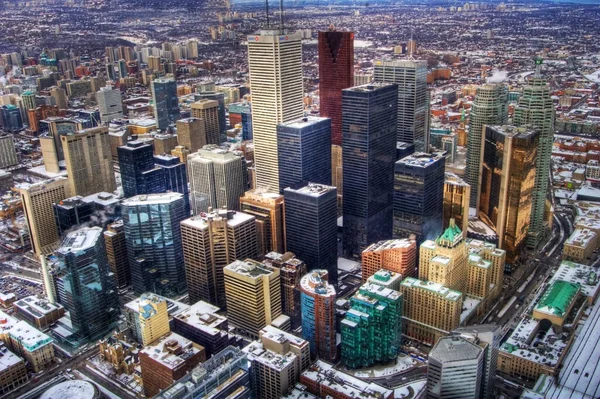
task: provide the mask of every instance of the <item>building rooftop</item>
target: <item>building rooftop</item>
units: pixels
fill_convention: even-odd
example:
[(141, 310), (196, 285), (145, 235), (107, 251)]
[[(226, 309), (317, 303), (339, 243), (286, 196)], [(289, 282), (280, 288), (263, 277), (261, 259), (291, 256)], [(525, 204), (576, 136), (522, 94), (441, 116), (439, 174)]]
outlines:
[(229, 270), (237, 274), (249, 277), (255, 279), (261, 276), (265, 275), (269, 275), (275, 272), (273, 268), (262, 263), (251, 259), (244, 260), (237, 260), (231, 263), (224, 268), (225, 270)]
[(56, 252), (65, 255), (69, 253), (75, 253), (89, 249), (95, 246), (97, 241), (102, 238), (102, 228), (98, 227), (85, 227), (68, 234)]
[(407, 277), (400, 285), (407, 287), (424, 289), (443, 297), (445, 299), (453, 301), (456, 301), (463, 297), (460, 292), (452, 290), (440, 284), (429, 281), (424, 281), (411, 277)]
[(296, 362), (297, 356), (291, 352), (284, 354), (279, 354), (265, 348), (262, 343), (255, 341), (246, 346), (243, 350), (248, 356), (248, 360), (260, 363), (278, 372), (283, 370), (291, 363)]
[(517, 127), (510, 125), (489, 125), (488, 127), (493, 129), (493, 130), (502, 134), (508, 137), (526, 139), (538, 134), (535, 130), (530, 130), (525, 127)]
[(189, 154), (187, 159), (189, 164), (191, 162), (211, 163), (216, 162), (222, 163), (227, 162), (237, 161), (241, 159), (239, 155), (235, 154), (234, 152), (228, 151), (214, 144), (210, 144), (205, 146), (194, 153)]
[(17, 324), (19, 320), (5, 313), (4, 311), (0, 310), (0, 333), (4, 332), (9, 330)]
[(549, 284), (552, 284), (558, 280), (559, 280), (579, 285), (582, 293), (588, 297), (593, 299), (597, 296), (600, 286), (600, 282), (596, 268), (589, 266), (569, 261), (565, 261), (563, 260), (558, 268), (549, 281)]
[[(188, 309), (189, 305), (169, 299), (153, 293), (145, 293), (139, 297), (125, 304), (124, 307), (135, 313), (139, 313), (140, 305), (147, 301), (149, 297), (151, 301), (159, 301), (163, 300), (167, 302), (167, 311), (170, 316), (174, 316)], [(156, 299), (151, 298), (155, 297)]]
[(308, 341), (305, 340), (294, 335), (277, 328), (270, 325), (266, 325), (259, 333), (262, 338), (263, 336), (273, 341), (279, 342), (281, 343), (287, 341), (296, 346), (303, 346), (308, 345)]
[(151, 345), (145, 347), (139, 352), (149, 355), (149, 357), (167, 367), (167, 368), (174, 369), (191, 357), (201, 351), (193, 345), (193, 342), (177, 334), (171, 332), (163, 337), (157, 342)]
[(51, 303), (45, 298), (39, 298), (35, 296), (28, 296), (16, 302), (14, 306), (18, 307), (20, 312), (21, 311), (29, 314), (35, 318), (40, 318), (63, 307), (60, 305), (56, 305)]
[(363, 284), (359, 289), (360, 294), (366, 293), (368, 295), (372, 295), (379, 298), (385, 298), (391, 301), (395, 301), (403, 295), (400, 292), (378, 285), (367, 282), (367, 283)]
[(445, 158), (439, 154), (433, 154), (418, 152), (407, 156), (397, 161), (396, 160), (396, 165), (404, 165), (414, 167), (426, 168), (434, 164), (439, 160)]
[(20, 357), (16, 355), (12, 352), (2, 345), (0, 351), (0, 371), (3, 371), (21, 362), (25, 362)]
[(483, 349), (479, 346), (459, 336), (447, 336), (439, 339), (429, 354), (429, 357), (439, 360), (441, 362), (457, 362), (477, 359), (482, 355)]
[(374, 243), (368, 246), (362, 253), (385, 251), (386, 250), (400, 248), (409, 248), (415, 245), (415, 240), (403, 239), (392, 239), (390, 240), (385, 240)]
[(15, 340), (19, 342), (27, 351), (32, 352), (46, 345), (51, 345), (53, 341), (51, 337), (31, 326), (26, 321), (18, 321), (12, 328), (8, 330), (8, 334)]
[(216, 335), (222, 332), (218, 327), (220, 327), (227, 322), (227, 318), (216, 313), (221, 309), (204, 301), (199, 301), (184, 311), (175, 316), (178, 320), (182, 320), (187, 324), (196, 328), (204, 331), (212, 335)]
[(579, 284), (567, 282), (560, 280), (556, 280), (547, 288), (535, 307), (535, 311), (546, 313), (563, 317), (577, 297), (580, 290)]
[(124, 200), (122, 204), (125, 206), (134, 206), (156, 204), (168, 204), (178, 200), (183, 199), (183, 195), (179, 193), (173, 192), (168, 193), (138, 195)]
[(307, 116), (286, 122), (280, 123), (277, 127), (285, 127), (293, 129), (301, 129), (312, 126), (327, 120), (330, 118), (319, 117), (313, 116)]
[(308, 292), (324, 296), (335, 296), (336, 294), (335, 287), (327, 282), (329, 281), (324, 278), (328, 271), (322, 270), (313, 270), (308, 273), (302, 277), (301, 281), (301, 285), (302, 289)]
[(334, 187), (321, 184), (313, 183), (308, 183), (307, 185), (297, 189), (287, 188), (285, 190), (293, 191), (294, 192), (315, 197), (318, 197), (325, 194), (337, 189)]
[(209, 225), (209, 221), (216, 221), (227, 220), (227, 226), (234, 227), (255, 219), (253, 215), (237, 211), (230, 211), (222, 209), (218, 209), (211, 212), (198, 214), (182, 221), (181, 224), (187, 226), (197, 229), (207, 229)]
[(99, 395), (98, 389), (95, 384), (89, 381), (77, 380), (68, 380), (54, 385), (45, 391), (40, 397), (40, 399), (52, 399), (56, 398), (65, 399), (94, 399), (100, 396)]
[(586, 229), (576, 228), (573, 232), (569, 237), (565, 243), (566, 245), (582, 247), (587, 247), (590, 243), (596, 239), (596, 233), (590, 229)]

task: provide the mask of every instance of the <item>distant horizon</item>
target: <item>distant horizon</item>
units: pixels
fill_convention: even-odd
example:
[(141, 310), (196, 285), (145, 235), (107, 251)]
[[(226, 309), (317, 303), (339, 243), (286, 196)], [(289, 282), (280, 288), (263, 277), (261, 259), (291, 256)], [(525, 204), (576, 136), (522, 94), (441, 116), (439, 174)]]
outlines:
[[(451, 0), (405, 0), (401, 1), (395, 0), (335, 0), (331, 1), (323, 0), (284, 0), (284, 3), (290, 5), (302, 3), (320, 3), (324, 6), (331, 5), (326, 3), (333, 3), (333, 5), (340, 5), (344, 3), (350, 5), (355, 3), (358, 7), (367, 3), (371, 5), (394, 3), (427, 3), (442, 4), (455, 5), (455, 1)], [(600, 0), (530, 0), (531, 3), (540, 2), (565, 3), (595, 5), (600, 5)], [(264, 4), (264, 0), (231, 0), (231, 5), (240, 4)], [(488, 1), (478, 0), (473, 1), (466, 1), (472, 3), (488, 3)], [(269, 3), (278, 3), (280, 0), (269, 0)]]

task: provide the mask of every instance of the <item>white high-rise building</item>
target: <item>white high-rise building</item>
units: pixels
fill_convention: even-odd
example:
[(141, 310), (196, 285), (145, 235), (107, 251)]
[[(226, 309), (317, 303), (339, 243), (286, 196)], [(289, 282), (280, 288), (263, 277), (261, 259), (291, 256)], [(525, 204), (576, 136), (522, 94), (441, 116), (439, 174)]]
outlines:
[(99, 107), (101, 123), (107, 123), (114, 119), (124, 118), (122, 100), (120, 90), (114, 89), (111, 87), (102, 87), (96, 94), (96, 99)]
[(263, 188), (273, 192), (279, 192), (279, 179), (277, 133), (277, 124), (303, 117), (303, 89), (301, 33), (288, 33), (284, 30), (263, 30), (259, 34), (248, 36), (248, 50), (249, 70), (252, 99), (253, 137), (255, 149), (256, 187)]

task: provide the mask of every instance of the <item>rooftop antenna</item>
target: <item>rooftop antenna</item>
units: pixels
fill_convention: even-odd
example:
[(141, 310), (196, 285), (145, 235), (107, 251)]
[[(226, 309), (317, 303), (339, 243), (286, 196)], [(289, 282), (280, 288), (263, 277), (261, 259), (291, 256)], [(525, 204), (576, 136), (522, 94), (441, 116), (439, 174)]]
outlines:
[(543, 58), (540, 56), (536, 56), (535, 58), (534, 56), (535, 68), (535, 73), (534, 77), (536, 78), (540, 78), (541, 76), (541, 66), (543, 62)]
[(408, 51), (409, 51), (408, 58), (410, 60), (414, 60), (413, 51), (413, 29), (411, 26), (411, 34)]
[(267, 30), (269, 27), (269, 0), (265, 0), (266, 6), (266, 24)]
[(279, 4), (280, 18), (280, 28), (282, 35), (284, 30), (283, 13), (283, 0), (280, 0)]

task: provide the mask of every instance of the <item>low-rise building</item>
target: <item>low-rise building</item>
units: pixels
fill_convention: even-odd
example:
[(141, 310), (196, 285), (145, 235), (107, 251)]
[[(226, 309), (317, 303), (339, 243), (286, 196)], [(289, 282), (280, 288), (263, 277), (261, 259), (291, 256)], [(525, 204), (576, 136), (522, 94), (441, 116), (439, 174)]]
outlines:
[(222, 351), (229, 345), (228, 330), (228, 321), (226, 317), (218, 314), (220, 308), (203, 301), (199, 301), (184, 311), (173, 317), (173, 331), (197, 344), (201, 345), (205, 348), (207, 358)]
[(176, 315), (184, 311), (189, 308), (189, 305), (169, 299), (153, 293), (148, 293), (142, 295), (138, 298), (125, 304), (123, 308), (127, 324), (131, 332), (132, 337), (139, 342), (142, 342), (142, 327), (140, 321), (140, 305), (147, 300), (145, 296), (152, 296), (157, 298), (157, 300), (165, 300), (167, 307), (167, 312), (169, 321)]
[(593, 230), (576, 228), (564, 244), (563, 251), (563, 259), (584, 263), (588, 263), (593, 253), (598, 247), (598, 235)]
[(34, 296), (28, 296), (14, 303), (13, 307), (17, 315), (18, 315), (36, 327), (41, 330), (46, 330), (59, 319), (64, 316), (65, 312), (63, 305), (50, 303), (47, 299)]
[(52, 338), (36, 329), (24, 321), (17, 321), (6, 333), (7, 340), (4, 342), (12, 351), (22, 357), (28, 362), (29, 366), (35, 373), (43, 370), (48, 366), (52, 364), (54, 360), (54, 348), (52, 344)]
[(2, 344), (0, 344), (0, 395), (3, 395), (22, 385), (27, 382), (27, 372), (25, 362), (19, 357), (10, 351)]
[(548, 284), (551, 284), (558, 280), (576, 284), (579, 284), (581, 290), (580, 293), (586, 297), (589, 306), (596, 302), (596, 300), (600, 291), (600, 282), (598, 275), (597, 268), (569, 261), (562, 261), (558, 269), (550, 279)]

